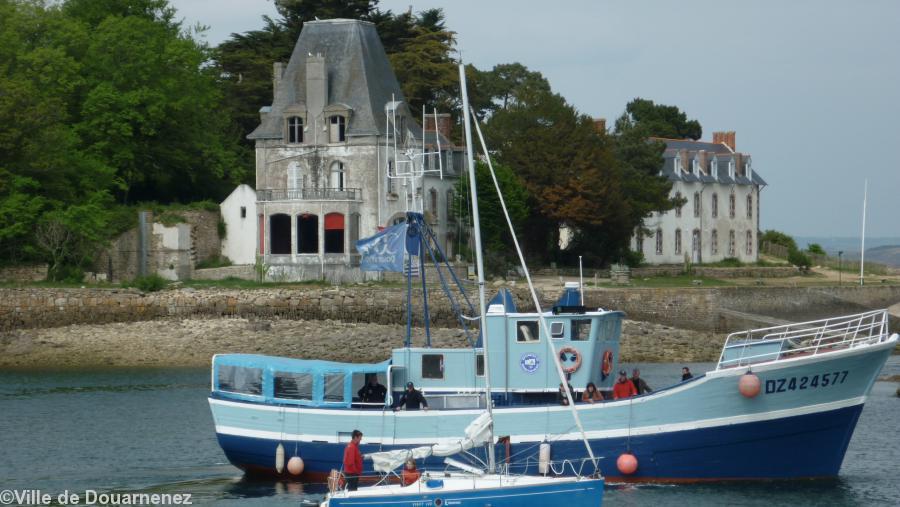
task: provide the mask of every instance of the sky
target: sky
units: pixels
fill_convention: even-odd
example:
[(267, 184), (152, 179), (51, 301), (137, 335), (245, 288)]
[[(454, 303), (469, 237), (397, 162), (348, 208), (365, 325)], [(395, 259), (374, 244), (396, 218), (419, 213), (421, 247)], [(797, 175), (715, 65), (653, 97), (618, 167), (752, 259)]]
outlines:
[[(748, 2), (646, 0), (641, 2), (572, 0), (553, 2), (526, 0), (380, 0), (379, 9), (396, 11), (443, 8), (448, 28), (457, 33), (457, 48), (465, 61), (485, 70), (497, 64), (517, 62), (542, 73), (557, 92), (584, 114), (608, 119), (610, 126), (631, 99), (640, 97), (680, 108), (703, 125), (703, 140), (711, 140), (713, 131), (735, 130), (737, 150), (752, 155), (754, 169), (768, 182), (761, 195), (761, 229), (776, 229), (796, 236), (853, 237), (861, 232), (864, 183), (868, 179), (867, 237), (900, 237), (900, 89), (900, 2), (892, 0), (845, 1), (827, 0), (759, 0)], [(263, 14), (278, 18), (272, 0), (169, 0), (188, 24), (199, 22), (210, 27), (205, 38), (214, 45), (235, 33), (261, 28)]]

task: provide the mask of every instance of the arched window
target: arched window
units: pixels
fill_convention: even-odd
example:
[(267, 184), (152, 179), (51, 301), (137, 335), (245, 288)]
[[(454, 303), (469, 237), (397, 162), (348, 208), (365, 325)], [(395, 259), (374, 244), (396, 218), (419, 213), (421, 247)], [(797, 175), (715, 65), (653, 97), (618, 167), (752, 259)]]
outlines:
[(289, 143), (303, 143), (303, 118), (298, 116), (292, 116), (287, 119), (288, 135), (287, 135)]
[(728, 253), (729, 257), (735, 257), (736, 253), (735, 236), (735, 231), (730, 229), (729, 234), (729, 244)]
[(699, 263), (701, 251), (701, 233), (699, 229), (694, 229), (692, 232), (692, 242), (691, 249), (692, 260)]
[(748, 256), (752, 256), (754, 251), (753, 244), (753, 232), (748, 230), (746, 233), (746, 253)]
[(735, 218), (736, 214), (736, 197), (734, 193), (732, 192), (729, 197), (729, 218)]
[(318, 245), (318, 216), (311, 214), (302, 214), (297, 217), (298, 254), (317, 254), (319, 250)]
[(291, 219), (289, 215), (285, 214), (274, 214), (269, 217), (270, 225), (269, 229), (270, 233), (269, 241), (271, 254), (291, 254)]
[(331, 143), (345, 142), (346, 138), (345, 134), (346, 124), (346, 119), (342, 116), (338, 115), (330, 116), (329, 125), (329, 138)]
[(712, 255), (717, 255), (718, 251), (718, 239), (717, 230), (713, 229), (711, 232), (710, 246), (710, 250)]
[(752, 194), (748, 194), (747, 199), (747, 218), (752, 220), (753, 216), (753, 198)]
[[(679, 203), (675, 209), (675, 216), (677, 217), (681, 217), (682, 213), (682, 205)], [(675, 196), (675, 200), (680, 202), (681, 198), (681, 193), (676, 191)]]
[(718, 197), (717, 193), (713, 193), (711, 199), (711, 214), (713, 218), (717, 218), (718, 214)]
[(700, 193), (695, 191), (693, 199), (693, 209), (694, 217), (700, 217), (701, 208)]
[(676, 229), (675, 232), (675, 254), (679, 256), (682, 252), (682, 238), (681, 229)]
[(324, 253), (344, 253), (344, 234), (345, 230), (344, 215), (339, 213), (330, 213), (325, 215), (324, 230), (325, 228), (324, 245)]
[(660, 256), (663, 252), (663, 232), (661, 228), (657, 228), (655, 235), (656, 239), (656, 254)]
[(329, 181), (330, 188), (343, 191), (345, 188), (345, 170), (343, 162), (337, 161), (331, 164), (330, 175), (330, 183)]

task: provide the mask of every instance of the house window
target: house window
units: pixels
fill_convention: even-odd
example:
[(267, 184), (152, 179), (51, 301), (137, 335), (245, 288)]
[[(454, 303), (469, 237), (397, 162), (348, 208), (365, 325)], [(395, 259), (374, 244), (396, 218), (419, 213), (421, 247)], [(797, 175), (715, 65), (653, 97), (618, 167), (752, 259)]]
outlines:
[(447, 190), (446, 195), (446, 219), (449, 223), (453, 221), (453, 206), (454, 194), (452, 190)]
[(729, 257), (734, 257), (736, 254), (735, 238), (735, 234), (734, 230), (729, 230), (729, 244), (728, 253)]
[(303, 214), (298, 216), (297, 223), (298, 254), (314, 254), (318, 253), (318, 216), (311, 214)]
[(242, 219), (246, 218), (247, 213), (246, 212), (246, 207), (242, 206), (241, 208), (240, 206), (240, 216)]
[(663, 233), (661, 228), (658, 228), (655, 233), (656, 241), (656, 255), (662, 255), (663, 251)]
[(331, 164), (330, 179), (330, 188), (342, 191), (345, 190), (345, 173), (344, 164), (338, 161)]
[(395, 185), (393, 176), (394, 176), (393, 164), (393, 160), (389, 160), (387, 164), (387, 182), (386, 187), (388, 195), (395, 194)]
[(345, 131), (346, 119), (342, 116), (336, 115), (330, 117), (330, 124), (329, 135), (331, 143), (345, 142)]
[[(292, 162), (288, 167), (288, 189), (301, 189), (304, 187), (303, 182), (303, 177), (302, 170), (300, 166), (297, 162)], [(301, 198), (303, 196), (297, 196), (297, 198)], [(290, 194), (292, 198), (294, 194)]]
[(718, 163), (716, 158), (713, 158), (711, 162), (711, 171), (712, 175), (714, 178), (718, 178)]
[(749, 257), (753, 255), (753, 236), (752, 231), (747, 230), (746, 235), (746, 253)]
[(422, 378), (427, 379), (444, 379), (444, 369), (443, 354), (422, 354)]
[[(675, 209), (675, 216), (677, 217), (681, 217), (682, 213), (682, 206), (680, 202), (679, 203)], [(676, 192), (675, 195), (675, 199), (676, 201), (680, 201), (682, 196), (680, 192)]]
[(430, 202), (430, 209), (434, 217), (435, 221), (437, 221), (438, 215), (438, 194), (437, 190), (432, 188), (429, 192)]
[(717, 193), (713, 193), (711, 199), (711, 214), (713, 218), (717, 218), (718, 214), (718, 197)]
[(325, 215), (324, 232), (324, 249), (325, 253), (344, 253), (344, 234), (345, 228), (344, 219), (344, 215), (339, 213), (330, 213)]
[(693, 209), (694, 217), (700, 217), (701, 208), (700, 193), (695, 191), (693, 201)]
[(752, 194), (751, 194), (747, 196), (747, 218), (752, 220), (753, 216), (753, 199)]
[(693, 159), (692, 160), (692, 170), (693, 174), (699, 176), (700, 174), (700, 166), (699, 161), (695, 158)]
[(735, 178), (735, 165), (733, 160), (730, 160), (728, 164), (728, 176), (733, 179)]
[(734, 193), (732, 192), (729, 197), (729, 217), (733, 219), (736, 215), (736, 197)]
[(699, 262), (701, 251), (701, 233), (699, 229), (694, 229), (692, 232), (692, 258), (695, 262)]
[(718, 239), (717, 230), (711, 230), (710, 250), (712, 255), (717, 255), (718, 251)]
[(517, 321), (517, 342), (523, 343), (528, 342), (535, 342), (539, 341), (538, 322), (536, 321)]
[(676, 228), (675, 233), (675, 239), (674, 237), (675, 245), (675, 254), (678, 255), (682, 253), (682, 237), (681, 230)]
[(676, 175), (680, 175), (682, 171), (682, 167), (681, 160), (680, 156), (676, 155), (674, 159), (674, 171)]
[(644, 233), (642, 229), (643, 228), (639, 228), (637, 232), (636, 239), (635, 243), (636, 251), (643, 253), (644, 237)]
[(287, 119), (288, 133), (288, 143), (303, 143), (303, 121), (302, 117), (296, 116), (292, 116)]
[(291, 254), (291, 216), (284, 214), (275, 214), (270, 217), (270, 234), (269, 241), (271, 254)]

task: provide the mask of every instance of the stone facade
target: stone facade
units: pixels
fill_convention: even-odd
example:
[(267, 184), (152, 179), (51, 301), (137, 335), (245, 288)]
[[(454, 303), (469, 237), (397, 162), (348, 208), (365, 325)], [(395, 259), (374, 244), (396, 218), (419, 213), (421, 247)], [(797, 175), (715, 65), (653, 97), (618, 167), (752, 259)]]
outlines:
[(44, 264), (38, 265), (28, 265), (4, 267), (0, 268), (0, 282), (33, 282), (46, 280), (48, 273), (48, 265)]

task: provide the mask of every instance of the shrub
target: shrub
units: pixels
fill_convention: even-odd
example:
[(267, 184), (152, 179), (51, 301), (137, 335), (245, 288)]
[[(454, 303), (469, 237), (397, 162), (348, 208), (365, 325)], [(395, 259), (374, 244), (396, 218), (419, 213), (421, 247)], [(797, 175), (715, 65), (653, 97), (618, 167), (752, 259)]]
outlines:
[(826, 256), (827, 254), (821, 245), (816, 243), (812, 243), (807, 245), (807, 251), (811, 254), (823, 256)]
[(797, 250), (797, 246), (795, 240), (790, 236), (784, 233), (774, 230), (766, 230), (759, 238), (760, 243), (764, 243), (767, 242), (783, 246), (790, 250), (788, 251)]
[(197, 269), (202, 269), (224, 267), (230, 266), (234, 263), (226, 256), (214, 255), (197, 263), (195, 267)]
[(644, 264), (645, 260), (642, 252), (629, 249), (627, 249), (622, 257), (622, 262), (630, 268), (635, 268), (639, 267)]
[(788, 256), (788, 262), (796, 266), (802, 270), (808, 270), (812, 264), (811, 260), (807, 255), (802, 252), (798, 250), (792, 250)]
[(132, 282), (131, 285), (145, 292), (155, 292), (163, 289), (168, 285), (168, 280), (155, 273), (149, 275), (135, 278)]
[(724, 267), (742, 267), (743, 263), (739, 259), (735, 257), (727, 257), (718, 263), (719, 266)]

